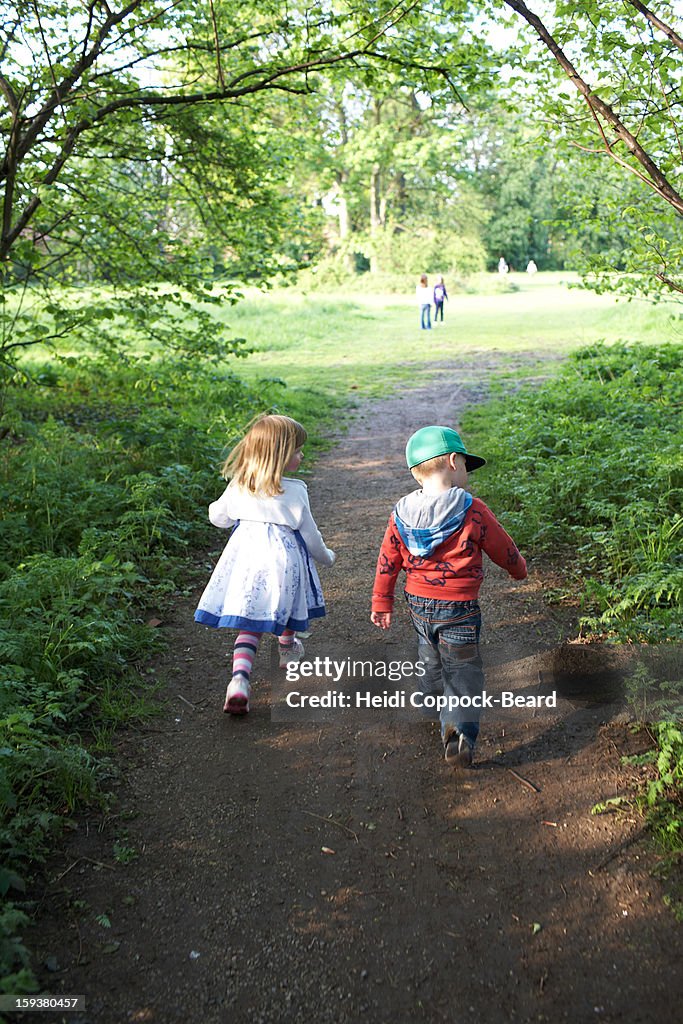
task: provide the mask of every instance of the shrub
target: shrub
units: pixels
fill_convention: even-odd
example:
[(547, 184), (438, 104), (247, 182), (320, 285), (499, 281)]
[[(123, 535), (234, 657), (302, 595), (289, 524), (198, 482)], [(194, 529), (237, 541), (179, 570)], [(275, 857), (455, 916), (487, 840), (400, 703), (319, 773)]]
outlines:
[(683, 590), (682, 519), (680, 512), (683, 483), (681, 405), (683, 386), (679, 369), (683, 345), (643, 346), (598, 344), (576, 352), (563, 366), (557, 377), (538, 388), (523, 388), (511, 399), (501, 399), (469, 412), (464, 425), (470, 444), (486, 451), (491, 470), (481, 476), (481, 494), (501, 510), (517, 542), (536, 551), (560, 551), (583, 582), (586, 610), (583, 627), (633, 640), (679, 639), (683, 634), (679, 612)]
[[(50, 388), (13, 387), (4, 392), (0, 444), (0, 529), (3, 555), (0, 564), (0, 896), (23, 890), (22, 876), (36, 869), (74, 811), (103, 798), (103, 783), (111, 768), (101, 754), (114, 727), (150, 712), (150, 702), (136, 669), (159, 645), (159, 634), (144, 624), (146, 606), (158, 606), (181, 584), (190, 551), (207, 537), (206, 496), (214, 495), (223, 446), (253, 414), (271, 405), (268, 386), (254, 392), (215, 363), (214, 355), (155, 359), (122, 353), (112, 357), (55, 359), (33, 375), (50, 382)], [(0, 964), (5, 992), (21, 993), (35, 986), (18, 932), (25, 922), (16, 897), (0, 914)]]

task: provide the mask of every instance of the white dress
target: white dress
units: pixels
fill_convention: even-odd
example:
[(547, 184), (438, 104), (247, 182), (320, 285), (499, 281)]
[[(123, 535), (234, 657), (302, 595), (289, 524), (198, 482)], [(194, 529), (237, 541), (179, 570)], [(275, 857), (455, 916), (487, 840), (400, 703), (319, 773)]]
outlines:
[(236, 628), (281, 635), (285, 629), (305, 631), (311, 619), (326, 615), (320, 582), (314, 561), (327, 565), (333, 565), (335, 555), (325, 544), (311, 514), (306, 485), (301, 480), (282, 478), (283, 494), (272, 497), (257, 497), (230, 484), (219, 499), (209, 506), (209, 518), (214, 525), (223, 528), (235, 527), (206, 587), (194, 616), (196, 621), (209, 626)]

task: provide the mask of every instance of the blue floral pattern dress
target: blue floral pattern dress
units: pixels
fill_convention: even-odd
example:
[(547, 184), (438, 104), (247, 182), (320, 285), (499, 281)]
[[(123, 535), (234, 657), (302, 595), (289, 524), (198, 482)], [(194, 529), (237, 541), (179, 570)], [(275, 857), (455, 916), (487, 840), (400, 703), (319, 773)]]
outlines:
[(311, 515), (306, 486), (302, 481), (282, 478), (283, 494), (262, 499), (229, 485), (221, 498), (210, 506), (209, 517), (215, 525), (225, 528), (235, 527), (201, 597), (194, 617), (197, 622), (216, 628), (227, 627), (281, 635), (286, 629), (306, 631), (310, 620), (325, 616), (325, 605), (315, 561), (328, 566), (334, 562), (334, 553), (327, 548)]

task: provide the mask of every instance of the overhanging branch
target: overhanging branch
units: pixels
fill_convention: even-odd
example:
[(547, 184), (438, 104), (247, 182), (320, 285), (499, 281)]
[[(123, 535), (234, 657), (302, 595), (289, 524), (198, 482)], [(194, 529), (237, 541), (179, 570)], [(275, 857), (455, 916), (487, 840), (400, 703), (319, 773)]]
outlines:
[[(532, 26), (545, 46), (549, 49), (560, 66), (585, 100), (596, 119), (598, 115), (604, 119), (616, 133), (617, 139), (621, 141), (646, 172), (644, 179), (657, 194), (673, 207), (678, 214), (683, 216), (683, 198), (671, 184), (658, 166), (620, 119), (611, 106), (599, 97), (582, 77), (538, 16), (527, 7), (523, 0), (505, 0), (506, 4), (522, 17), (528, 24)], [(612, 145), (608, 144), (606, 150), (611, 157), (642, 178), (642, 173), (615, 155)]]
[(624, 0), (638, 11), (645, 16), (648, 21), (655, 27), (665, 34), (673, 45), (683, 50), (683, 38), (677, 34), (675, 30), (661, 20), (655, 13), (651, 11), (642, 3), (637, 0)]

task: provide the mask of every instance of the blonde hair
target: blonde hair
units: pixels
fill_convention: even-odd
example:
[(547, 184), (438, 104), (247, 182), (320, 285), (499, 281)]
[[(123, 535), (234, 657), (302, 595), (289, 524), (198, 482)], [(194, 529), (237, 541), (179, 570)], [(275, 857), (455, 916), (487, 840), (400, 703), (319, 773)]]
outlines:
[(245, 435), (230, 453), (222, 468), (222, 475), (237, 486), (255, 495), (274, 496), (283, 493), (281, 482), (285, 467), (296, 451), (307, 440), (307, 433), (301, 424), (287, 416), (272, 414), (263, 414), (251, 421)]
[(442, 471), (448, 465), (450, 453), (446, 453), (435, 457), (417, 465), (411, 468), (411, 472), (415, 479), (422, 484), (427, 477), (436, 472)]

